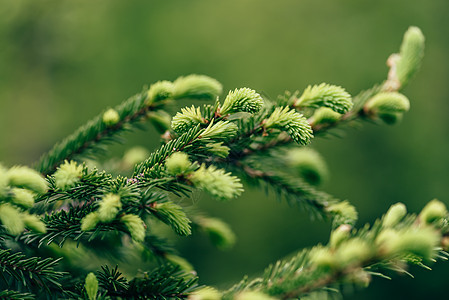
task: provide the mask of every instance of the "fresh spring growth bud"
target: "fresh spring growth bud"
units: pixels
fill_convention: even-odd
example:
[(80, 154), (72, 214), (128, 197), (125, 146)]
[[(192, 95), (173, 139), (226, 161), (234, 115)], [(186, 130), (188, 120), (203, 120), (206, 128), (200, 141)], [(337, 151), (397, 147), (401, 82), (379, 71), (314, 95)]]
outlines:
[(287, 155), (286, 159), (289, 165), (308, 183), (314, 185), (319, 185), (327, 178), (328, 174), (327, 166), (322, 158), (319, 153), (312, 149), (308, 148), (293, 148), (287, 152)]
[(317, 246), (312, 249), (309, 255), (311, 264), (312, 264), (319, 268), (330, 269), (334, 268), (337, 266), (337, 262), (333, 253), (329, 249), (322, 246)]
[(76, 183), (79, 182), (82, 176), (83, 167), (79, 165), (74, 161), (67, 162), (67, 160), (62, 164), (60, 165), (56, 171), (53, 176), (55, 180), (55, 184), (57, 188), (64, 191), (75, 186)]
[(424, 54), (424, 46), (425, 40), (424, 36), (419, 28), (411, 26), (407, 31), (404, 36), (403, 42), (402, 42), (399, 55), (399, 60), (397, 63), (396, 70), (398, 79), (402, 86), (405, 86), (419, 68)]
[(194, 74), (183, 77), (179, 77), (174, 83), (173, 98), (178, 99), (183, 98), (210, 99), (214, 100), (216, 97), (222, 93), (222, 85), (216, 80), (210, 77), (203, 75), (199, 75)]
[(230, 148), (226, 146), (224, 146), (222, 142), (218, 142), (220, 143), (209, 143), (205, 145), (206, 148), (208, 152), (212, 154), (222, 158), (226, 158), (229, 154)]
[(410, 104), (408, 98), (402, 94), (397, 92), (383, 92), (379, 93), (370, 99), (365, 105), (364, 109), (368, 114), (381, 115), (387, 115), (391, 114), (402, 113), (408, 111), (410, 107)]
[(334, 226), (339, 226), (342, 224), (347, 224), (353, 226), (355, 223), (357, 219), (358, 215), (356, 210), (354, 206), (353, 206), (347, 201), (340, 201), (342, 202), (337, 202), (332, 204), (328, 206), (326, 210), (334, 216), (334, 221), (333, 219)]
[(172, 98), (173, 95), (174, 87), (173, 83), (169, 81), (159, 81), (151, 85), (147, 93), (147, 98), (144, 103), (148, 106), (154, 103), (168, 99)]
[(225, 171), (221, 169), (217, 169), (216, 167), (212, 165), (206, 168), (204, 164), (197, 170), (190, 175), (189, 179), (197, 188), (202, 189), (208, 192), (220, 200), (228, 200), (240, 195), (243, 190), (243, 187), (240, 181), (237, 177), (231, 175), (231, 173), (225, 173)]
[(179, 175), (189, 170), (189, 169), (192, 164), (189, 159), (189, 157), (186, 153), (182, 152), (176, 152), (171, 155), (171, 156), (167, 158), (165, 164), (167, 172), (173, 175)]
[(89, 300), (96, 300), (98, 291), (98, 285), (99, 287), (98, 281), (94, 273), (90, 272), (86, 277), (85, 282), (85, 289), (88, 296)]
[(26, 209), (31, 208), (34, 204), (34, 193), (26, 189), (17, 188), (13, 188), (12, 191), (13, 196), (12, 199), (12, 203)]
[(172, 228), (177, 234), (186, 236), (191, 234), (190, 219), (188, 219), (182, 207), (172, 202), (166, 202), (162, 203), (158, 203), (154, 205), (155, 214), (160, 220), (172, 227)]
[(327, 107), (321, 107), (316, 110), (315, 111), (311, 118), (311, 122), (314, 126), (324, 124), (332, 124), (336, 122), (341, 119), (341, 114), (338, 113)]
[(440, 242), (441, 236), (436, 230), (431, 227), (423, 227), (419, 228), (415, 227), (397, 231), (390, 229), (383, 230), (376, 239), (376, 244), (379, 245), (381, 251), (384, 256), (392, 256), (403, 253), (405, 254), (409, 253), (427, 260), (432, 259), (437, 253), (436, 248)]
[(161, 134), (165, 132), (171, 128), (171, 122), (172, 118), (170, 114), (163, 110), (160, 110), (156, 111), (150, 111), (147, 115), (148, 119), (159, 133)]
[(402, 203), (397, 203), (393, 205), (392, 205), (387, 212), (383, 218), (382, 225), (386, 228), (393, 227), (399, 223), (404, 217), (407, 213), (407, 211), (406, 206)]
[(331, 248), (336, 249), (341, 243), (349, 238), (352, 227), (346, 224), (344, 224), (339, 226), (339, 227), (332, 231), (329, 244)]
[(110, 193), (103, 196), (103, 197), (99, 204), (98, 215), (98, 217), (100, 221), (105, 223), (110, 222), (115, 219), (116, 216), (119, 211), (122, 207), (122, 204), (120, 200), (120, 196), (115, 194)]
[(230, 91), (225, 99), (223, 104), (220, 108), (220, 115), (226, 115), (232, 113), (240, 112), (244, 112), (255, 113), (259, 111), (263, 104), (263, 100), (261, 96), (255, 91), (251, 89), (247, 88), (241, 88)]
[(47, 183), (45, 179), (36, 171), (30, 168), (23, 166), (15, 166), (7, 171), (7, 175), (10, 185), (16, 187), (25, 188), (35, 192), (41, 194), (45, 193), (48, 189)]
[(188, 300), (221, 300), (222, 298), (222, 294), (218, 291), (212, 287), (206, 286), (195, 291), (189, 295)]
[(24, 223), (22, 219), (22, 217), (18, 209), (7, 203), (3, 203), (5, 204), (0, 204), (0, 220), (3, 225), (9, 233), (13, 235), (17, 235), (21, 233), (24, 229)]
[(96, 227), (100, 220), (97, 212), (92, 212), (87, 215), (81, 220), (81, 230), (84, 231), (88, 231), (93, 229)]
[(112, 126), (117, 124), (120, 120), (120, 117), (117, 111), (111, 108), (104, 112), (104, 113), (102, 117), (103, 123), (108, 126)]
[(131, 167), (145, 160), (150, 154), (150, 153), (146, 148), (138, 146), (132, 148), (127, 151), (126, 152), (123, 157), (123, 162), (127, 167)]
[(179, 256), (172, 254), (168, 254), (168, 253), (164, 256), (166, 260), (173, 264), (178, 266), (183, 270), (187, 272), (194, 270), (193, 266), (185, 259)]
[(206, 139), (223, 140), (227, 140), (233, 137), (237, 134), (238, 129), (237, 125), (231, 122), (227, 121), (219, 121), (215, 123), (212, 121), (207, 128), (204, 129), (201, 134), (201, 138)]
[(263, 122), (263, 125), (265, 129), (275, 128), (286, 131), (294, 141), (301, 145), (305, 145), (309, 143), (313, 137), (313, 132), (311, 127), (306, 118), (303, 117), (303, 115), (288, 107), (276, 107), (270, 117)]
[(270, 296), (258, 291), (243, 291), (236, 295), (234, 299), (237, 300), (276, 300), (277, 298), (270, 297)]
[(368, 259), (372, 254), (372, 249), (368, 243), (358, 238), (352, 238), (352, 239), (342, 242), (336, 251), (336, 258), (339, 264), (343, 267), (350, 265), (357, 265)]
[(127, 228), (133, 240), (137, 242), (143, 242), (145, 238), (145, 227), (144, 223), (140, 217), (136, 215), (132, 214), (127, 214), (122, 217), (121, 216), (121, 220)]
[(430, 224), (435, 223), (439, 221), (448, 215), (448, 212), (446, 207), (445, 204), (440, 201), (436, 199), (435, 199), (431, 201), (423, 208), (423, 209), (419, 215), (419, 220), (424, 224)]
[(225, 250), (231, 248), (235, 244), (236, 238), (235, 234), (229, 226), (229, 225), (219, 219), (202, 217), (198, 221), (200, 226), (209, 236), (212, 242), (217, 248)]
[(339, 86), (331, 85), (325, 83), (319, 84), (321, 85), (308, 86), (304, 91), (301, 97), (295, 101), (294, 106), (295, 108), (304, 107), (318, 108), (321, 107), (327, 107), (338, 113), (342, 114), (347, 112), (351, 109), (353, 105), (351, 95), (347, 93), (345, 89)]
[(171, 126), (174, 131), (178, 133), (186, 132), (192, 127), (200, 123), (204, 123), (204, 120), (201, 114), (200, 108), (193, 106), (189, 107), (181, 108), (181, 112), (178, 112), (173, 118), (171, 122)]
[(26, 227), (34, 231), (41, 233), (46, 233), (46, 227), (44, 223), (35, 215), (32, 215), (27, 213), (23, 213), (21, 214), (25, 227)]

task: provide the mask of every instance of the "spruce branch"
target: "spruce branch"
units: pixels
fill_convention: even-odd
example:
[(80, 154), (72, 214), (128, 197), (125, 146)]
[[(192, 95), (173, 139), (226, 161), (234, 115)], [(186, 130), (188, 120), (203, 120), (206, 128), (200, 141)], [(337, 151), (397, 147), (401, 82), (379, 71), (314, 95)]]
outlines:
[[(245, 280), (233, 287), (225, 293), (224, 299), (231, 299), (245, 291), (252, 291), (261, 292), (279, 299), (295, 299), (334, 287), (338, 284), (352, 284), (367, 286), (370, 282), (372, 276), (387, 277), (380, 272), (388, 270), (404, 273), (408, 273), (403, 267), (412, 264), (426, 268), (427, 263), (434, 262), (436, 258), (446, 259), (446, 253), (442, 252), (440, 246), (443, 242), (448, 214), (445, 207), (441, 207), (442, 203), (435, 200), (426, 205), (419, 215), (406, 215), (405, 208), (402, 204), (393, 205), (383, 217), (375, 221), (372, 226), (367, 225), (358, 230), (346, 225), (341, 225), (332, 232), (328, 245), (319, 245), (312, 248), (302, 250), (289, 259), (279, 261), (266, 269), (263, 276), (252, 281)], [(434, 218), (427, 218), (429, 211), (438, 211)], [(437, 206), (443, 210), (436, 210)]]
[(83, 155), (89, 157), (96, 155), (100, 152), (105, 152), (104, 143), (120, 141), (117, 137), (121, 132), (128, 131), (133, 129), (139, 127), (139, 123), (147, 117), (148, 112), (159, 110), (170, 100), (174, 100), (184, 98), (189, 98), (214, 99), (217, 95), (221, 93), (221, 84), (214, 79), (201, 75), (192, 75), (179, 78), (174, 82), (172, 87), (165, 81), (151, 86), (149, 90), (146, 90), (130, 98), (121, 104), (112, 109), (105, 111), (81, 127), (68, 137), (56, 145), (47, 153), (42, 156), (36, 165), (36, 169), (43, 174), (51, 174), (65, 160), (71, 160)]
[(172, 299), (177, 300), (186, 299), (197, 287), (197, 277), (182, 271), (177, 266), (169, 265), (164, 265), (129, 281), (123, 277), (121, 273), (116, 269), (110, 269), (106, 266), (102, 267), (102, 271), (98, 275), (98, 279), (100, 287), (105, 290), (107, 295), (131, 299)]
[(0, 291), (0, 299), (5, 300), (34, 300), (35, 298), (35, 296), (33, 294), (29, 293), (25, 293), (17, 291), (11, 290), (3, 290), (5, 291)]
[(60, 260), (60, 259), (47, 258), (43, 259), (39, 257), (31, 257), (27, 258), (25, 254), (19, 252), (13, 253), (9, 250), (0, 249), (0, 264), (2, 271), (1, 279), (3, 279), (6, 285), (11, 287), (19, 287), (34, 291), (45, 289), (48, 293), (51, 290), (56, 290), (60, 291), (62, 288), (60, 281), (63, 276), (67, 274), (66, 272), (55, 271), (55, 267)]

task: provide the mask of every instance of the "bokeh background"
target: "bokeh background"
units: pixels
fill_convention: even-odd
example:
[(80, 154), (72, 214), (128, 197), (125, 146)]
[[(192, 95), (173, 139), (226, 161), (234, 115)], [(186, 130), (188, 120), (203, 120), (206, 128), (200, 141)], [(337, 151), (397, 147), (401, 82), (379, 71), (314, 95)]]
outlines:
[[(410, 211), (419, 212), (426, 202), (435, 197), (449, 205), (449, 1), (387, 0), (370, 1), (356, 0), (297, 0), (263, 1), (259, 0), (193, 1), (45, 0), (38, 1), (0, 0), (0, 160), (6, 165), (31, 164), (56, 142), (108, 106), (112, 106), (141, 90), (143, 86), (161, 79), (173, 80), (178, 76), (192, 73), (207, 74), (222, 82), (226, 91), (238, 87), (250, 87), (273, 99), (285, 90), (301, 90), (309, 84), (326, 82), (343, 86), (353, 95), (385, 79), (387, 71), (385, 62), (389, 54), (398, 51), (403, 34), (410, 25), (420, 26), (426, 37), (426, 52), (421, 71), (404, 92), (412, 101), (412, 108), (400, 124), (393, 126), (366, 124), (359, 130), (347, 130), (342, 138), (315, 139), (313, 144), (327, 160), (332, 176), (323, 189), (356, 205), (360, 215), (359, 225), (372, 221), (386, 211), (390, 205), (400, 201), (406, 203)], [(238, 242), (233, 249), (223, 252), (212, 247), (205, 237), (197, 236), (183, 240), (178, 245), (182, 254), (194, 264), (203, 283), (226, 288), (247, 274), (258, 275), (268, 264), (293, 252), (299, 248), (327, 242), (330, 224), (309, 220), (307, 214), (262, 192), (249, 188), (243, 196), (231, 202), (220, 203), (196, 193), (188, 200), (212, 215), (227, 221), (238, 235)], [(344, 291), (345, 299), (446, 299), (449, 280), (449, 262), (432, 265), (433, 272), (413, 268), (416, 279), (398, 275), (393, 281), (376, 278), (368, 289)], [(159, 137), (151, 130), (127, 135), (127, 144), (112, 149), (117, 155), (133, 145), (141, 145), (153, 150), (159, 143)]]

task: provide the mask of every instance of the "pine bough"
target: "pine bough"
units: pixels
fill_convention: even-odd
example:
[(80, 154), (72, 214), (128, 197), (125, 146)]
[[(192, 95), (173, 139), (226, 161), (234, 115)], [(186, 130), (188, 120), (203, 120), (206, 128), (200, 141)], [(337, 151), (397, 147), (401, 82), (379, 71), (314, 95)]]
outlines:
[[(302, 92), (287, 92), (275, 101), (264, 99), (253, 89), (241, 88), (229, 92), (223, 101), (218, 100), (223, 88), (219, 82), (206, 76), (194, 75), (179, 78), (173, 82), (161, 81), (117, 106), (106, 110), (43, 155), (33, 169), (22, 166), (7, 168), (0, 165), (0, 289), (0, 299), (64, 298), (91, 299), (313, 299), (333, 295), (342, 284), (367, 286), (374, 276), (382, 276), (387, 269), (405, 273), (408, 263), (427, 268), (426, 264), (448, 256), (444, 250), (449, 247), (448, 213), (442, 201), (434, 200), (427, 204), (419, 215), (408, 214), (404, 203), (395, 204), (372, 225), (356, 228), (357, 212), (353, 205), (316, 189), (327, 174), (326, 166), (318, 153), (307, 146), (315, 136), (327, 134), (335, 128), (363, 120), (393, 124), (409, 109), (409, 100), (400, 92), (417, 70), (423, 55), (424, 38), (419, 28), (413, 27), (406, 32), (399, 54), (392, 54), (388, 60), (390, 71), (385, 81), (353, 98), (341, 87), (324, 83), (308, 87)], [(225, 291), (198, 285), (193, 267), (174, 250), (158, 224), (165, 223), (179, 236), (189, 236), (193, 231), (206, 233), (218, 248), (230, 248), (236, 238), (227, 224), (220, 220), (183, 207), (182, 201), (195, 189), (204, 190), (219, 200), (225, 201), (240, 196), (243, 190), (241, 179), (251, 184), (266, 187), (291, 204), (310, 210), (315, 217), (332, 221), (333, 227), (329, 243), (302, 250), (292, 257), (269, 266), (261, 276), (251, 280), (247, 278)], [(162, 134), (163, 145), (151, 154), (140, 148), (130, 150), (122, 160), (113, 160), (102, 164), (94, 160), (106, 150), (109, 143), (120, 141), (122, 133), (140, 127), (148, 119)], [(183, 108), (172, 119), (164, 109), (176, 100), (185, 98), (207, 100), (212, 103)], [(139, 266), (139, 273), (132, 266)]]

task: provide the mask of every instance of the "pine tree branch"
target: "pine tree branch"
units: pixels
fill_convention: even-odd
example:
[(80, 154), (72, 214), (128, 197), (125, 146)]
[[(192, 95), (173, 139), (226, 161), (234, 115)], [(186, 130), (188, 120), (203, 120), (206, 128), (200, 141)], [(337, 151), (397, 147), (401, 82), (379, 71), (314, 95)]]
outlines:
[(0, 249), (0, 264), (2, 268), (2, 278), (9, 286), (11, 283), (11, 279), (15, 286), (28, 287), (28, 289), (45, 289), (48, 293), (51, 290), (61, 290), (62, 286), (59, 280), (67, 273), (56, 271), (54, 268), (60, 259), (55, 259), (47, 258), (43, 259), (39, 257), (32, 257), (28, 258), (23, 254), (19, 252), (13, 253), (9, 250)]
[(5, 291), (0, 291), (0, 299), (5, 300), (34, 300), (35, 298), (35, 296), (33, 294), (29, 293), (25, 293), (17, 291), (9, 290), (3, 290)]

